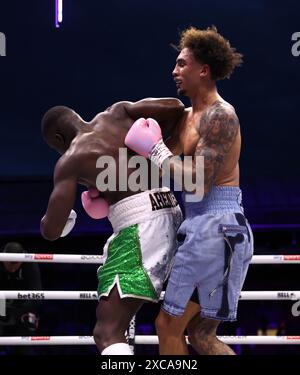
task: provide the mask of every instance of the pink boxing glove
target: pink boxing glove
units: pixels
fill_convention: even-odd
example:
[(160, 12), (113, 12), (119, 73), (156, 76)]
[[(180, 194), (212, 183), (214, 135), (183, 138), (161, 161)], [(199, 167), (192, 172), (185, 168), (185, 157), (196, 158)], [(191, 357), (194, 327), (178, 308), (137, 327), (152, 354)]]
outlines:
[(160, 126), (154, 119), (150, 118), (146, 120), (143, 118), (136, 120), (128, 132), (125, 138), (125, 145), (137, 153), (143, 156), (149, 158), (153, 162), (160, 167), (165, 159), (173, 155), (164, 143), (162, 139), (162, 135)]
[(139, 154), (147, 158), (152, 149), (162, 138), (161, 130), (158, 124), (155, 120), (151, 119), (146, 120), (143, 118), (136, 120), (128, 132), (125, 139), (125, 144), (134, 151)]
[(91, 188), (88, 190), (83, 192), (81, 196), (81, 201), (84, 208), (87, 214), (94, 219), (99, 219), (103, 218), (107, 216), (109, 211), (109, 206), (106, 200), (100, 197), (99, 196), (99, 191), (95, 188)]
[(88, 191), (89, 197), (93, 199), (99, 197), (100, 195), (99, 190), (98, 192), (97, 188), (92, 187), (88, 189)]

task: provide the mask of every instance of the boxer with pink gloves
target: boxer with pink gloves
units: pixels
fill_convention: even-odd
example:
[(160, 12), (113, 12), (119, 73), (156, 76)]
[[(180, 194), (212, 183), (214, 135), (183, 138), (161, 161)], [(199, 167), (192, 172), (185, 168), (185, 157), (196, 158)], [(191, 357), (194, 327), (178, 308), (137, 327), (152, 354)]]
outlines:
[[(73, 208), (76, 197), (78, 183), (86, 186), (88, 190), (82, 193), (82, 204), (88, 215), (97, 220), (107, 216), (113, 227), (113, 233), (104, 247), (104, 264), (98, 269), (98, 291), (99, 301), (97, 309), (97, 322), (93, 333), (96, 344), (100, 352), (107, 355), (122, 354), (132, 354), (124, 334), (132, 318), (145, 301), (158, 302), (163, 283), (168, 273), (172, 258), (176, 249), (176, 232), (182, 218), (179, 206), (169, 189), (158, 187), (149, 191), (131, 189), (129, 182), (130, 177), (138, 168), (121, 165), (119, 160), (119, 148), (125, 148), (124, 140), (128, 131), (135, 121), (144, 116), (153, 118), (159, 122), (165, 135), (170, 134), (176, 126), (184, 111), (184, 106), (179, 100), (174, 98), (154, 99), (149, 98), (136, 102), (118, 102), (105, 111), (100, 113), (89, 123), (83, 121), (79, 115), (69, 108), (60, 106), (51, 108), (44, 116), (42, 122), (42, 132), (47, 144), (61, 154), (54, 171), (54, 187), (49, 199), (47, 210), (41, 221), (41, 233), (47, 240), (54, 240), (69, 233), (75, 224), (76, 214)], [(118, 167), (116, 171), (116, 180), (126, 174), (127, 189), (102, 189), (98, 182), (98, 175), (106, 169), (96, 163), (101, 157), (105, 158), (110, 157)]]

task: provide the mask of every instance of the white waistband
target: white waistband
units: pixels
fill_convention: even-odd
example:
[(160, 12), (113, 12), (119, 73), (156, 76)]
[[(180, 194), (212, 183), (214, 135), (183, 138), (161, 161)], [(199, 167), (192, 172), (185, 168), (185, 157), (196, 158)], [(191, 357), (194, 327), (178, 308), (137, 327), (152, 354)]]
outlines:
[(164, 187), (150, 190), (130, 196), (109, 207), (109, 211), (108, 218), (111, 223), (115, 233), (123, 229), (132, 225), (141, 223), (159, 215), (174, 211), (174, 207), (179, 207), (175, 197), (171, 191), (168, 188)]

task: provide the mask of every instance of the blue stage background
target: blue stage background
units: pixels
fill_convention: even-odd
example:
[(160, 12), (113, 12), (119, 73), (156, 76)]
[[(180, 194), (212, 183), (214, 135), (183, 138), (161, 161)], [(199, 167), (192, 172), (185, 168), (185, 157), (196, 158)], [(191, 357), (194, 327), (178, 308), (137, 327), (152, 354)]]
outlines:
[[(243, 142), (240, 166), (245, 210), (255, 232), (256, 254), (279, 254), (284, 251), (299, 255), (300, 229), (299, 116), (300, 57), (292, 56), (292, 34), (299, 31), (300, 2), (293, 0), (254, 0), (250, 2), (231, 0), (123, 0), (98, 1), (64, 0), (64, 22), (59, 30), (54, 27), (54, 0), (42, 0), (22, 1), (0, 1), (0, 32), (6, 33), (7, 57), (0, 57), (0, 239), (2, 244), (10, 240), (20, 240), (30, 252), (85, 253), (101, 253), (103, 244), (112, 230), (108, 221), (94, 221), (86, 216), (77, 200), (78, 222), (70, 237), (51, 244), (41, 238), (39, 231), (39, 222), (44, 213), (52, 186), (52, 172), (58, 156), (43, 142), (40, 131), (40, 124), (43, 113), (52, 106), (61, 104), (72, 107), (87, 121), (113, 103), (122, 100), (138, 100), (145, 97), (177, 96), (171, 74), (177, 54), (169, 45), (178, 42), (179, 31), (191, 25), (202, 29), (215, 24), (218, 29), (244, 57), (244, 65), (236, 70), (231, 79), (219, 83), (220, 94), (235, 106), (241, 122)], [(78, 310), (86, 314), (87, 325), (73, 322), (74, 303), (63, 302), (65, 314), (54, 302), (46, 302), (41, 319), (41, 334), (90, 334), (94, 321), (94, 305), (88, 309), (80, 303)], [(296, 334), (300, 323), (290, 315), (290, 306), (271, 303), (269, 310), (262, 301), (254, 308), (250, 302), (243, 302), (239, 319), (248, 329), (247, 334), (256, 334), (257, 327), (279, 326), (284, 321), (286, 332)], [(42, 265), (43, 285), (45, 289), (96, 289), (95, 267), (79, 274), (75, 266), (56, 266), (52, 268)], [(273, 271), (250, 270), (245, 289), (252, 290), (299, 289), (298, 271), (291, 268), (278, 271), (277, 265)], [(226, 332), (245, 333), (238, 323)], [(147, 333), (154, 329), (143, 321), (139, 329)], [(243, 348), (244, 353), (258, 353), (259, 347)], [(145, 308), (144, 317), (150, 314), (149, 321), (153, 322), (153, 316)], [(283, 352), (273, 347), (259, 350)], [(250, 310), (254, 323), (249, 323)], [(77, 275), (74, 282), (66, 280)], [(64, 351), (74, 353), (74, 347)], [(46, 348), (40, 348), (40, 352), (47, 353)], [(298, 350), (286, 347), (291, 352)]]

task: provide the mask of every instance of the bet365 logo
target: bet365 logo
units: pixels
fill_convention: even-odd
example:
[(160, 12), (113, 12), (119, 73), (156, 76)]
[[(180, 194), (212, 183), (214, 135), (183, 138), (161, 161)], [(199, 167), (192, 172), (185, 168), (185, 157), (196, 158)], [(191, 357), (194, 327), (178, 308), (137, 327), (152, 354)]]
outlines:
[(292, 36), (291, 40), (296, 42), (292, 45), (292, 47), (291, 52), (294, 57), (298, 57), (300, 54), (300, 32), (296, 32), (292, 34)]
[(4, 33), (0, 32), (0, 56), (6, 56), (6, 37)]

